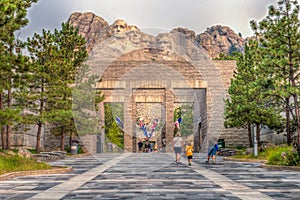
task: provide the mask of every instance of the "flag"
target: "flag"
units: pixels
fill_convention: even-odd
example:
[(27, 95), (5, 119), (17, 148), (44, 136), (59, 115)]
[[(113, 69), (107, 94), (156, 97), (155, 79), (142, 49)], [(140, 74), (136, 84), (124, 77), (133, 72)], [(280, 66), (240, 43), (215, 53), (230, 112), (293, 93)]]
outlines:
[(181, 117), (179, 117), (175, 123), (175, 129), (179, 129), (178, 130), (180, 129)]
[(121, 119), (117, 116), (116, 118), (116, 122), (118, 125), (119, 126), (123, 129), (124, 125)]
[(152, 124), (150, 133), (148, 135), (149, 138), (152, 137), (153, 134), (158, 123), (158, 119), (156, 117), (155, 121), (154, 119)]

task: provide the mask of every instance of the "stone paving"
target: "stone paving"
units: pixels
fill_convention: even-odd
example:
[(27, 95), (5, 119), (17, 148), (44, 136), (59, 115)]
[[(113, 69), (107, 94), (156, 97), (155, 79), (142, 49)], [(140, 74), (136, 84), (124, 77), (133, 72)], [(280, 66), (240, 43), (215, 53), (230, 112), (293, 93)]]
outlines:
[(0, 182), (0, 200), (5, 199), (12, 199), (17, 200), (30, 199), (34, 200), (41, 199), (63, 199), (67, 200), (76, 199), (151, 199), (155, 200), (162, 199), (228, 199), (232, 200), (243, 199), (300, 199), (300, 171), (276, 170), (270, 170), (258, 167), (261, 164), (229, 161), (223, 161), (222, 157), (218, 157), (218, 164), (205, 164), (205, 154), (195, 154), (192, 166), (188, 166), (184, 157), (181, 164), (174, 163), (174, 155), (166, 153), (126, 153), (124, 154), (101, 154), (79, 158), (71, 158), (51, 163), (53, 165), (58, 165), (73, 166), (73, 171), (61, 174), (33, 175), (9, 179)]

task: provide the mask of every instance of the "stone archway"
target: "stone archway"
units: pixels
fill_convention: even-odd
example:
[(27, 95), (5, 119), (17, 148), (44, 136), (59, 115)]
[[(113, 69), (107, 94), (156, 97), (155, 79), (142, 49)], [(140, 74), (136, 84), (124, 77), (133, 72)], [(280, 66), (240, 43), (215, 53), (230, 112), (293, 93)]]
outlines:
[[(217, 137), (221, 135), (223, 138), (228, 136), (234, 143), (234, 131), (224, 131), (223, 126), (224, 101), (235, 64), (222, 62), (211, 61), (209, 57), (205, 55), (205, 51), (197, 46), (190, 45), (190, 42), (179, 37), (173, 41), (184, 45), (182, 46), (171, 45), (173, 50), (168, 50), (158, 49), (154, 47), (146, 48), (145, 47), (137, 48), (131, 45), (124, 46), (120, 41), (111, 39), (95, 46), (87, 63), (91, 68), (91, 74), (96, 74), (100, 75), (102, 82), (96, 84), (96, 88), (102, 91), (106, 97), (105, 102), (124, 102), (124, 130), (125, 150), (130, 151), (134, 151), (135, 142), (134, 133), (136, 116), (135, 115), (135, 100), (140, 98), (149, 99), (145, 102), (155, 99), (158, 91), (163, 91), (160, 102), (165, 102), (165, 111), (166, 115), (165, 124), (166, 136), (169, 150), (171, 151), (173, 124), (174, 103), (187, 102), (193, 102), (194, 108), (194, 114), (193, 119), (194, 128), (193, 132), (196, 149), (203, 140), (202, 146), (205, 151), (209, 137)], [(143, 96), (136, 96), (135, 93), (141, 90), (148, 91), (148, 94)], [(201, 119), (201, 128), (202, 137), (200, 138), (198, 127), (200, 123), (199, 119)], [(128, 43), (125, 37), (123, 42)]]
[[(207, 104), (210, 100), (207, 97), (207, 83), (202, 78), (200, 73), (187, 61), (177, 56), (175, 60), (166, 60), (157, 52), (152, 52), (148, 49), (138, 50), (122, 56), (108, 66), (102, 74), (102, 81), (96, 87), (104, 92), (105, 96), (107, 97), (105, 101), (110, 102), (124, 101), (124, 115), (124, 125), (125, 137), (124, 135), (125, 149), (128, 151), (135, 151), (136, 141), (135, 133), (136, 107), (137, 102), (152, 103), (156, 102), (162, 104), (165, 109), (165, 120), (167, 147), (167, 151), (172, 151), (172, 146), (174, 122), (174, 103), (190, 102), (194, 103), (194, 119), (193, 123), (195, 128), (191, 134), (194, 135), (195, 149), (198, 150), (201, 142), (198, 130), (198, 124), (197, 120), (201, 115), (202, 123), (202, 132), (205, 137), (207, 130)], [(139, 60), (133, 60), (131, 59), (139, 55)]]

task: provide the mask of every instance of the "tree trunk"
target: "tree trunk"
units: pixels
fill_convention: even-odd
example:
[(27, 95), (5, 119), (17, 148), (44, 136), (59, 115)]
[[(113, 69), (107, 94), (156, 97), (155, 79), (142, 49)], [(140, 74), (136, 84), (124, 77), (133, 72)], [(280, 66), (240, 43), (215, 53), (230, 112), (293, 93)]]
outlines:
[[(12, 130), (12, 128), (10, 124), (11, 120), (10, 118), (8, 121), (8, 123), (6, 133), (6, 142), (7, 148), (5, 149), (10, 150), (11, 148), (10, 137)], [(7, 99), (8, 101), (7, 103), (8, 109), (11, 109), (12, 101), (12, 93), (11, 89), (8, 89), (8, 95)]]
[(251, 147), (253, 147), (252, 137), (251, 124), (248, 124), (248, 131), (249, 145)]
[(286, 98), (286, 124), (287, 140), (287, 145), (290, 146), (291, 144), (291, 136), (290, 121), (290, 107), (289, 98)]
[(260, 124), (256, 124), (256, 136), (258, 147), (262, 146), (261, 145), (260, 138), (260, 132), (261, 128), (260, 130)]
[(37, 153), (40, 153), (40, 145), (41, 135), (42, 125), (43, 125), (40, 121), (38, 124), (37, 138), (36, 145), (36, 149)]
[[(5, 149), (5, 139), (4, 135), (5, 133), (5, 126), (4, 128), (3, 124), (1, 124), (1, 139), (2, 149)], [(1, 93), (0, 96), (0, 109), (3, 110), (4, 108), (3, 97), (3, 93)]]
[(73, 137), (73, 132), (71, 132), (69, 142), (69, 143), (70, 148), (72, 143)]
[(297, 119), (295, 119), (297, 127), (298, 140), (297, 141), (297, 149), (299, 157), (300, 155), (300, 127), (299, 112), (298, 99), (297, 94), (294, 94), (293, 97), (294, 97), (295, 109), (295, 118)]
[(11, 125), (7, 125), (6, 128), (6, 149), (9, 150), (11, 149), (10, 139), (11, 131), (12, 130)]
[(64, 151), (65, 147), (65, 144), (64, 146), (65, 142), (65, 138), (64, 127), (63, 125), (61, 128), (61, 151)]
[(1, 137), (2, 149), (6, 149), (5, 140), (5, 126), (2, 125), (1, 128)]
[[(43, 123), (40, 120), (38, 123), (37, 141), (36, 142), (36, 150), (39, 154), (40, 151), (40, 147), (41, 135)], [(41, 90), (42, 96), (40, 101), (39, 110), (39, 115), (41, 116), (43, 115), (44, 105), (44, 82), (42, 78)], [(44, 134), (46, 134), (45, 132)]]

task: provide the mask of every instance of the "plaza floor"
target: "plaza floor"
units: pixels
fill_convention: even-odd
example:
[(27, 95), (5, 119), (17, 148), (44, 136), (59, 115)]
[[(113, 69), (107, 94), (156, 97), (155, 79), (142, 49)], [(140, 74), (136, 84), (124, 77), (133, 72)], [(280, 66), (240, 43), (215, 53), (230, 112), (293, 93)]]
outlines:
[(174, 155), (167, 153), (125, 153), (123, 154), (100, 154), (78, 158), (69, 158), (51, 163), (53, 165), (57, 165), (71, 166), (73, 170), (67, 173), (42, 175), (32, 175), (8, 179), (0, 182), (0, 199), (12, 199), (17, 200), (30, 199), (34, 200), (47, 199), (63, 199), (67, 200), (76, 199), (149, 199), (157, 200), (162, 199), (228, 199), (232, 200), (245, 199), (300, 199), (300, 172), (288, 170), (270, 170), (259, 167), (259, 163), (253, 163), (229, 161), (223, 161), (223, 157), (218, 157), (218, 161), (216, 165), (210, 164), (205, 164), (205, 154), (195, 154), (192, 165), (188, 167), (186, 159), (182, 158), (182, 164), (176, 164), (174, 161)]

